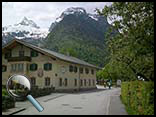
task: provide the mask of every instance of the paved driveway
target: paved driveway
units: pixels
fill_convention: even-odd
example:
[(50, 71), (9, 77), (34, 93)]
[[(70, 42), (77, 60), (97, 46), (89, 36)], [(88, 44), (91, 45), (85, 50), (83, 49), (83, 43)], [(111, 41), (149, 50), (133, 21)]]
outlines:
[[(45, 109), (41, 112), (38, 112), (33, 106), (29, 104), (27, 105), (27, 109), (21, 112), (15, 114), (18, 115), (26, 115), (24, 114), (31, 115), (107, 115), (108, 113), (110, 101), (110, 97), (114, 95), (119, 95), (120, 93), (120, 88), (114, 88), (110, 90), (109, 89), (105, 89), (102, 87), (98, 86), (98, 89), (94, 90), (81, 92), (77, 93), (69, 94), (64, 94), (58, 93), (57, 96), (55, 97), (56, 94), (54, 94), (37, 99), (41, 104), (44, 108)], [(28, 101), (27, 103), (29, 103)]]

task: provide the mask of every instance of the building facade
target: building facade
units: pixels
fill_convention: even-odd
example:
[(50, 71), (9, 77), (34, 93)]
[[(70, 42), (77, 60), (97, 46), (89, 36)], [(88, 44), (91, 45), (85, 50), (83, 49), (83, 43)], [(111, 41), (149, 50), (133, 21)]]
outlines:
[(2, 48), (2, 85), (6, 85), (6, 83), (9, 77), (15, 74), (18, 74), (27, 76), (31, 82), (32, 86), (38, 86), (39, 88), (50, 87), (54, 87), (56, 91), (57, 90), (76, 90), (87, 89), (96, 88), (96, 72), (99, 68), (86, 62), (81, 60), (74, 57), (68, 56), (58, 53), (45, 49), (40, 48), (29, 43), (19, 40), (15, 39), (6, 45)]

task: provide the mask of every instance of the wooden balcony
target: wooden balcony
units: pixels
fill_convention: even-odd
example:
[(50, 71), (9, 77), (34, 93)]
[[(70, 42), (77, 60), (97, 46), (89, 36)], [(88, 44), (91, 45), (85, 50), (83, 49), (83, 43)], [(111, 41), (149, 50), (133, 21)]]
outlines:
[(14, 62), (25, 61), (29, 61), (30, 62), (31, 61), (31, 57), (27, 56), (22, 56), (24, 57), (10, 57), (8, 58), (8, 62)]

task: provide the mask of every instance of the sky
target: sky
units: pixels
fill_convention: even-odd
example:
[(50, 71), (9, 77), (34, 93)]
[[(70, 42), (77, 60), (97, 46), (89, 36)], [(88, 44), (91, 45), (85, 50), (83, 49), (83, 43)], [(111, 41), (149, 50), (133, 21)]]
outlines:
[(96, 8), (101, 9), (103, 9), (105, 5), (109, 5), (112, 3), (110, 2), (2, 2), (2, 24), (3, 28), (5, 26), (16, 24), (20, 22), (24, 17), (28, 17), (26, 18), (33, 20), (36, 24), (42, 28), (46, 28), (47, 29), (50, 27), (51, 23), (55, 21), (57, 17), (59, 17), (63, 11), (64, 11), (68, 8), (73, 7), (83, 7), (86, 11), (86, 12), (95, 14), (96, 13), (95, 10)]

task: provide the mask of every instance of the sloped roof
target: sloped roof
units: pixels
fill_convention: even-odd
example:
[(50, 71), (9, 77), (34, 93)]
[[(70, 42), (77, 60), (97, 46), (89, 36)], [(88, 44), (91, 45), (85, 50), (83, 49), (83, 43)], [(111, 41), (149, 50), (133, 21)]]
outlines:
[(45, 54), (45, 53), (49, 55), (50, 56), (55, 57), (61, 60), (73, 63), (87, 66), (99, 69), (101, 69), (101, 68), (86, 62), (77, 58), (71, 56), (67, 56), (63, 54), (56, 52), (46, 49), (41, 48), (27, 42), (21, 40), (15, 39), (11, 41), (7, 44), (2, 47), (2, 50), (6, 48), (12, 44), (12, 43), (17, 42), (26, 46), (40, 52)]

